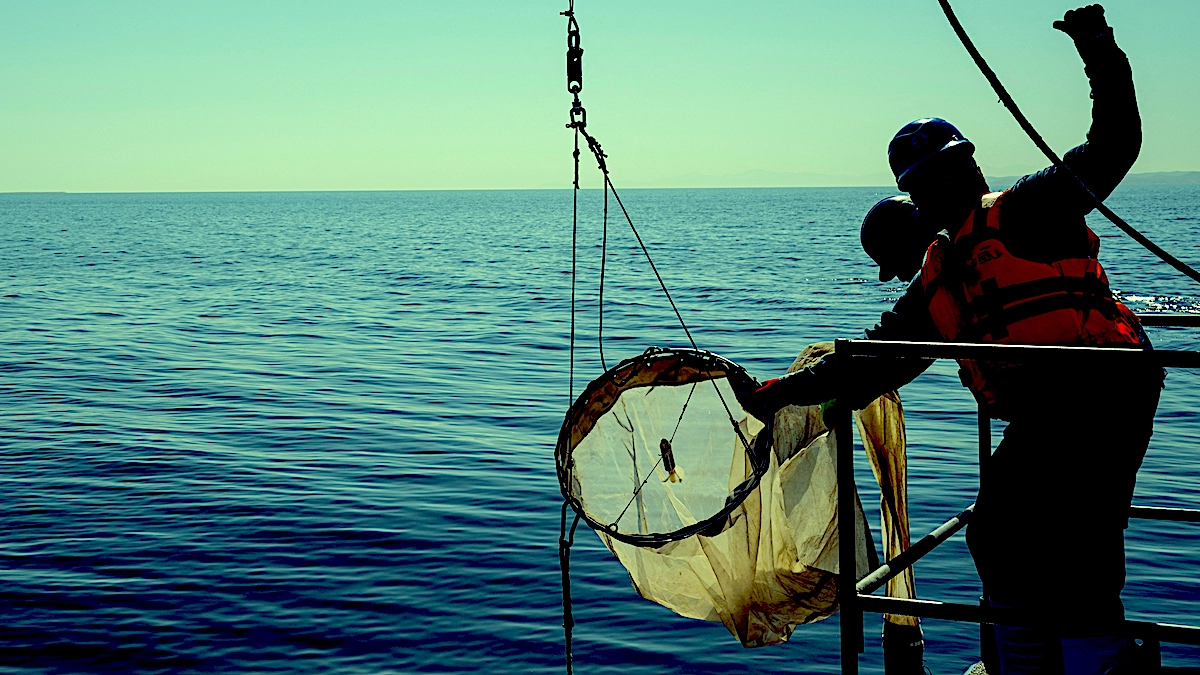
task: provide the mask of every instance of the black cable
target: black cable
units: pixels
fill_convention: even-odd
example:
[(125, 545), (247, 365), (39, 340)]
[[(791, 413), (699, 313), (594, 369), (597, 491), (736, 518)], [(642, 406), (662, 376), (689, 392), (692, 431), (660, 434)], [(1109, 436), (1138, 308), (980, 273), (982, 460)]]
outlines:
[(615, 198), (656, 278), (687, 337), (693, 348), (699, 349), (677, 307), (641, 237), (633, 223), (615, 187), (611, 182), (605, 160), (606, 156), (602, 150), (599, 142), (584, 129), (578, 131), (583, 135), (594, 155), (604, 176), (605, 182)]
[[(574, 624), (570, 585), (569, 557), (575, 531), (580, 519), (580, 514), (576, 512), (569, 532), (566, 525), (566, 513), (570, 503), (564, 500), (562, 507), (558, 550), (561, 574), (565, 660), (566, 675), (573, 675), (572, 636)], [(573, 160), (574, 165), (573, 188), (572, 237), (570, 344), (569, 361), (569, 390), (568, 407), (573, 403), (573, 384), (575, 321), (575, 296), (577, 272), (577, 249), (579, 173), (579, 138), (580, 128), (575, 125)], [(562, 14), (568, 17), (568, 89), (575, 97), (575, 105), (578, 106), (578, 93), (582, 88), (581, 73), (577, 89), (572, 84), (572, 73), (571, 60), (572, 30), (578, 30), (573, 14), (574, 0), (570, 0), (569, 9)], [(574, 122), (574, 108), (571, 115)]]
[[(698, 346), (688, 328), (651, 256), (610, 178), (605, 159), (607, 155), (603, 152), (599, 142), (582, 127), (576, 127), (577, 131), (583, 135), (596, 158), (598, 163), (598, 167), (602, 172), (606, 188), (610, 189), (630, 227), (663, 292), (693, 348), (699, 350)], [(717, 394), (728, 416), (744, 446), (748, 449), (751, 447), (748, 441), (743, 437), (735, 419), (716, 382), (712, 380)]]
[[(597, 161), (599, 170), (602, 172), (606, 189), (605, 195), (607, 199), (607, 190), (611, 190), (618, 204), (663, 292), (693, 348), (700, 350), (688, 328), (650, 254), (610, 178), (606, 162), (607, 157), (598, 141), (586, 131), (584, 123), (573, 126), (578, 133), (583, 135)], [(712, 381), (716, 392), (743, 445), (749, 450), (751, 446), (742, 434), (741, 430), (715, 380)]]
[(1047, 144), (1020, 110), (995, 73), (989, 66), (976, 48), (951, 8), (948, 0), (938, 0), (953, 29), (972, 58), (999, 97), (1002, 102), (1030, 138), (1055, 167), (1073, 178), (1092, 201), (1097, 209), (1115, 225), (1148, 250), (1179, 271), (1194, 280), (1200, 283), (1200, 273), (1176, 258), (1151, 241), (1109, 209), (1057, 155)]
[(570, 582), (570, 550), (573, 544), (574, 535), (581, 516), (576, 512), (569, 531), (566, 524), (567, 512), (570, 502), (564, 501), (562, 507), (559, 542), (559, 557), (561, 576), (563, 612), (563, 622), (565, 645), (565, 662), (567, 675), (572, 675), (573, 669), (572, 641), (574, 624)]
[(603, 204), (603, 219), (601, 261), (599, 287), (599, 296), (598, 309), (599, 319), (597, 340), (600, 358), (603, 370), (608, 371), (605, 359), (603, 344), (603, 315), (607, 241), (608, 195), (609, 183), (607, 173), (605, 177)]
[(568, 407), (573, 403), (573, 373), (574, 359), (576, 286), (577, 244), (577, 206), (579, 187), (579, 129), (576, 129), (575, 138), (575, 145), (573, 154), (574, 162), (573, 205), (572, 232), (571, 288), (571, 311), (569, 345), (569, 388)]
[(621, 200), (615, 188), (609, 184), (613, 195), (616, 199), (645, 257), (657, 279), (663, 292), (693, 348), (699, 349), (692, 335), (666, 286), (649, 253)]
[(651, 477), (655, 475), (656, 470), (664, 460), (664, 456), (660, 455), (659, 459), (655, 463), (648, 472), (646, 476), (633, 492), (630, 499), (611, 525), (612, 529), (616, 529), (621, 519), (638, 496)]
[(673, 431), (668, 441), (669, 443), (673, 443), (676, 434), (684, 416), (687, 408), (694, 393), (698, 383), (693, 383), (686, 400), (685, 400)]

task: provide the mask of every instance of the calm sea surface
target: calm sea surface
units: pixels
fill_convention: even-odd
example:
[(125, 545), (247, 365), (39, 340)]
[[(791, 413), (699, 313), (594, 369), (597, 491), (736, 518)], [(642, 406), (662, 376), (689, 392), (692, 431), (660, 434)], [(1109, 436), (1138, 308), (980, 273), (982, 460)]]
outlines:
[[(560, 499), (551, 454), (568, 398), (570, 191), (0, 196), (0, 296), (0, 673), (119, 672), (404, 673), (426, 672), (551, 673), (562, 671), (563, 642), (556, 542)], [(700, 345), (741, 363), (760, 379), (778, 374), (811, 341), (860, 334), (903, 290), (880, 282), (857, 242), (857, 223), (883, 189), (629, 190), (623, 195)], [(799, 628), (789, 644), (747, 651), (719, 625), (684, 619), (637, 597), (623, 569), (592, 533), (581, 528), (573, 557), (576, 673), (836, 673), (836, 620)], [(972, 501), (976, 482), (974, 405), (949, 364), (940, 363), (902, 391), (908, 415), (913, 529), (921, 535)], [(1134, 522), (1127, 534), (1129, 577), (1125, 597), (1130, 617), (1200, 624), (1200, 525)], [(1137, 491), (1139, 503), (1200, 509), (1200, 375), (1176, 370), (1170, 377)], [(653, 346), (686, 342), (626, 227), (610, 226), (605, 342), (609, 364)], [(1200, 311), (1200, 287), (1155, 261), (1107, 223), (1095, 222), (1113, 284), (1137, 311)], [(1184, 260), (1200, 267), (1200, 186), (1124, 187), (1108, 203)], [(580, 338), (575, 391), (601, 372), (595, 344), (600, 194), (583, 194), (580, 236)], [(979, 584), (960, 534), (916, 567), (920, 597), (974, 602)], [(927, 621), (927, 664), (935, 675), (957, 675), (975, 659), (973, 626)], [(1200, 349), (1200, 330), (1150, 329), (1158, 348)], [(867, 672), (882, 672), (878, 616), (868, 616)], [(1200, 650), (1165, 646), (1167, 663), (1198, 665)], [(857, 466), (865, 503), (874, 504), (866, 461)], [(1121, 424), (1122, 400), (1112, 400), (1112, 424)], [(1049, 516), (1045, 527), (1072, 526)]]

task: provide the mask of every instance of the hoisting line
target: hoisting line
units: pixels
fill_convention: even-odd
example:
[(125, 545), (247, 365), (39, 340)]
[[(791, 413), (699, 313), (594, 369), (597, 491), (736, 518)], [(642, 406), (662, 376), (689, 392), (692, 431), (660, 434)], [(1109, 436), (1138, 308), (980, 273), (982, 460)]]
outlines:
[[(603, 341), (603, 322), (604, 292), (606, 268), (607, 250), (608, 191), (607, 186), (604, 190), (603, 199), (602, 239), (598, 307), (598, 327), (597, 342), (600, 360), (603, 370), (608, 371), (604, 354)], [(604, 176), (607, 184), (607, 175)]]
[[(575, 180), (573, 187), (573, 233), (577, 223), (577, 197), (579, 189), (579, 162), (578, 135), (583, 136), (595, 158), (604, 179), (604, 234), (602, 255), (600, 288), (602, 295), (606, 260), (608, 196), (610, 189), (617, 202), (663, 292), (693, 348), (699, 349), (662, 278), (651, 256), (610, 178), (605, 160), (607, 156), (599, 143), (586, 129), (586, 111), (578, 97), (583, 87), (582, 60), (583, 49), (580, 44), (579, 26), (574, 15), (574, 0), (569, 0), (569, 9), (559, 14), (568, 17), (567, 90), (574, 96), (570, 113), (570, 121), (566, 126), (576, 131), (576, 147), (574, 155)], [(599, 324), (602, 366), (603, 362), (602, 341), (603, 316), (601, 307)], [(572, 284), (574, 289), (575, 270), (573, 262)], [(573, 238), (573, 261), (575, 257), (575, 242)]]
[[(570, 586), (569, 558), (576, 528), (581, 516), (576, 510), (569, 531), (567, 525), (567, 511), (571, 504), (565, 499), (562, 506), (558, 544), (558, 554), (561, 576), (565, 662), (566, 675), (573, 675), (572, 634), (574, 625)], [(574, 400), (573, 382), (577, 264), (578, 196), (579, 188), (579, 137), (581, 128), (575, 126), (573, 158), (574, 167), (573, 188), (571, 286), (571, 310), (569, 346), (569, 386), (568, 407)], [(573, 13), (574, 0), (570, 0), (569, 9), (561, 14), (568, 17), (568, 91), (574, 95), (574, 104), (571, 111), (571, 121), (575, 122), (575, 108), (585, 115), (578, 96), (582, 88), (582, 49), (579, 44), (579, 29)]]
[(581, 516), (575, 512), (573, 522), (568, 530), (567, 523), (567, 512), (569, 503), (564, 501), (561, 514), (559, 544), (559, 557), (562, 582), (563, 626), (564, 630), (566, 669), (567, 675), (572, 675), (573, 669), (572, 646), (572, 630), (574, 626), (570, 584), (570, 572), (569, 568), (570, 550), (573, 544), (575, 532)]
[(1051, 162), (1057, 169), (1072, 177), (1101, 213), (1121, 230), (1162, 260), (1195, 281), (1200, 282), (1200, 273), (1175, 257), (1154, 243), (1118, 216), (1102, 202), (1044, 140), (1020, 110), (999, 79), (976, 48), (953, 11), (948, 0), (938, 0), (953, 29), (972, 58), (1008, 110), (1037, 147)]
[(573, 370), (574, 360), (576, 284), (577, 252), (577, 206), (579, 186), (579, 137), (578, 130), (576, 130), (573, 157), (574, 155), (574, 178), (572, 232), (571, 292), (571, 310), (569, 346), (569, 390), (567, 406), (571, 405), (574, 399), (573, 388)]
[[(572, 108), (572, 122), (567, 125), (568, 128), (573, 128), (585, 138), (597, 161), (598, 168), (603, 174), (605, 186), (605, 237), (604, 244), (606, 248), (607, 192), (611, 191), (661, 288), (694, 350), (699, 348), (675, 303), (649, 252), (611, 180), (606, 163), (607, 156), (603, 151), (599, 142), (586, 131), (586, 117), (584, 113), (579, 120), (574, 119), (576, 108)], [(579, 106), (578, 111), (583, 112), (583, 108)]]
[[(583, 89), (582, 56), (579, 27), (574, 14), (574, 0), (569, 0), (569, 9), (559, 14), (568, 18), (567, 45), (567, 90), (574, 96), (567, 126), (575, 131), (572, 231), (571, 307), (569, 386), (569, 406), (574, 397), (573, 386), (577, 265), (577, 251), (580, 136), (584, 138), (604, 177), (604, 208), (599, 307), (598, 342), (602, 367), (607, 371), (603, 351), (603, 295), (607, 249), (608, 192), (612, 192), (636, 240), (693, 349), (699, 348), (673, 299), (646, 246), (611, 180), (601, 145), (586, 129), (586, 112), (578, 96)], [(559, 555), (563, 595), (566, 672), (571, 675), (573, 670), (572, 641), (572, 630), (574, 626), (570, 593), (569, 556), (575, 530), (581, 517), (575, 505), (569, 501), (564, 501), (560, 526)], [(744, 436), (714, 378), (714, 388), (740, 441), (748, 452), (751, 446)], [(569, 507), (576, 511), (574, 520), (568, 532), (565, 513)], [(694, 385), (680, 414), (681, 421), (695, 388)], [(632, 496), (630, 503), (635, 500), (646, 480)], [(652, 476), (657, 464), (646, 477)]]

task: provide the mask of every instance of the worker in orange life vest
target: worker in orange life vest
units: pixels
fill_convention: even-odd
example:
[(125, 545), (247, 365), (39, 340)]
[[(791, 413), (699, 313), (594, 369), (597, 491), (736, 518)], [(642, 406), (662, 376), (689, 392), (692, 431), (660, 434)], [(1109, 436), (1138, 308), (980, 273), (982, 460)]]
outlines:
[[(991, 415), (1008, 421), (1003, 440), (982, 471), (982, 484), (967, 539), (977, 569), (994, 604), (1032, 609), (1062, 627), (1056, 634), (997, 626), (1001, 668), (1006, 673), (1099, 673), (1130, 660), (1130, 642), (1117, 634), (1125, 613), (1119, 596), (1125, 580), (1123, 536), (1137, 472), (1150, 438), (1163, 375), (1158, 367), (1112, 372), (1077, 366), (999, 367), (963, 361), (959, 377)], [(914, 240), (890, 256), (914, 268), (915, 251), (928, 244), (919, 272), (905, 294), (866, 337), (883, 340), (956, 341), (1150, 348), (1133, 313), (1115, 300), (1098, 259), (1099, 241), (1083, 220), (1093, 205), (1071, 177), (1052, 167), (1024, 177), (1003, 193), (992, 193), (973, 157), (974, 145), (945, 120), (927, 117), (904, 126), (889, 145), (889, 160), (900, 189), (909, 193), (916, 210), (906, 222)], [(1108, 196), (1132, 166), (1140, 150), (1140, 122), (1128, 60), (1116, 44), (1101, 6), (1093, 5), (1069, 12), (1053, 26), (1073, 37), (1093, 90), (1092, 124), (1087, 141), (1068, 152), (1064, 161), (1101, 199)], [(767, 383), (755, 393), (739, 396), (747, 409), (764, 416), (788, 404), (809, 405), (827, 402), (835, 395), (835, 365), (829, 357), (811, 367)], [(881, 359), (850, 374), (857, 396), (838, 404), (858, 408), (917, 377), (931, 362), (918, 359)], [(896, 269), (881, 268), (881, 280), (906, 271), (903, 263)]]

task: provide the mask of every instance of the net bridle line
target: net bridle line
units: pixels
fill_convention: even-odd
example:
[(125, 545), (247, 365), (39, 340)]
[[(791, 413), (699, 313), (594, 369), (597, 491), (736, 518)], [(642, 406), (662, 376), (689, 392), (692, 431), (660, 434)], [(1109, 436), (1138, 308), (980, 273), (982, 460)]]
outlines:
[[(572, 476), (579, 470), (572, 455), (580, 433), (592, 428), (596, 419), (617, 404), (621, 392), (646, 387), (699, 384), (698, 379), (717, 373), (734, 381), (744, 378), (744, 370), (716, 354), (684, 347), (676, 348), (651, 347), (639, 356), (627, 359), (587, 386), (568, 414), (559, 431), (556, 452), (560, 485), (563, 497), (584, 521), (607, 541), (609, 537), (627, 545), (655, 548), (698, 535), (715, 536), (724, 530), (730, 516), (758, 487), (770, 468), (770, 442), (773, 437), (773, 420), (767, 418), (765, 428), (750, 442), (739, 428), (738, 442), (748, 457), (747, 473), (742, 481), (728, 493), (724, 506), (704, 518), (672, 530), (654, 531), (623, 531), (607, 517), (601, 520), (592, 515), (586, 503), (580, 499), (580, 483)], [(666, 458), (655, 457), (650, 474), (635, 480), (641, 492)], [(628, 500), (618, 518), (622, 523), (637, 497)], [(619, 426), (628, 432), (630, 424), (621, 418)], [(630, 377), (639, 371), (645, 375)]]
[[(743, 434), (740, 426), (735, 420), (716, 383), (716, 378), (712, 377), (711, 369), (703, 371), (713, 385), (716, 392), (725, 410), (733, 428), (743, 446), (743, 450), (749, 455), (753, 456), (752, 447)], [(617, 517), (609, 526), (610, 532), (618, 529), (619, 522), (631, 506), (656, 470), (664, 460), (661, 454), (659, 458), (632, 494), (630, 499)], [(679, 427), (696, 387), (700, 383), (693, 383), (692, 388), (683, 406), (678, 420), (669, 442), (673, 442), (674, 437)], [(633, 422), (629, 419), (630, 427), (622, 426), (618, 418), (617, 423), (623, 429), (633, 434)], [(754, 470), (757, 474), (757, 466)]]
[(676, 424), (668, 441), (670, 443), (672, 443), (681, 423), (691, 399), (699, 383), (693, 383), (688, 395), (683, 405)]

